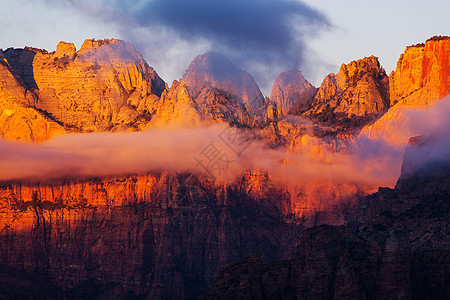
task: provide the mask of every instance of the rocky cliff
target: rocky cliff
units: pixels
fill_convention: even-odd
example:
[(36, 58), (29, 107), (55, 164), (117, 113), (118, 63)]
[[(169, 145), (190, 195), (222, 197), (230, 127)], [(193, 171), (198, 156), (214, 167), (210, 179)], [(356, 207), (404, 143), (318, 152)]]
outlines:
[(389, 78), (390, 82), (391, 106), (400, 102), (405, 105), (417, 105), (422, 106), (448, 95), (450, 90), (450, 37), (435, 37), (428, 40), (423, 44), (419, 44), (407, 47), (398, 60), (396, 70), (391, 73)]
[(419, 44), (412, 46), (406, 48), (404, 53), (400, 57), (397, 64), (396, 70), (390, 74), (390, 81), (391, 107), (388, 112), (372, 125), (365, 128), (362, 133), (373, 138), (381, 137), (388, 140), (393, 143), (398, 143), (405, 144), (412, 134), (405, 125), (405, 112), (411, 108), (423, 108), (450, 94), (450, 37), (435, 37), (428, 40), (423, 44)]
[(308, 106), (314, 97), (316, 91), (315, 87), (305, 80), (302, 74), (299, 70), (292, 70), (292, 71), (280, 73), (276, 79), (273, 85), (270, 97), (270, 100), (276, 104), (277, 113), (277, 117), (285, 116), (290, 111), (300, 111)]
[(390, 104), (389, 95), (389, 84), (387, 75), (376, 57), (372, 56), (352, 62), (346, 65), (344, 63), (337, 74), (331, 74), (326, 77), (322, 83), (308, 110), (304, 115), (324, 123), (342, 127), (352, 127), (359, 128), (379, 117), (388, 110)]
[(285, 197), (282, 192), (272, 188), (258, 197), (251, 193), (251, 183), (242, 180), (230, 185), (216, 185), (208, 179), (182, 174), (170, 174), (166, 173), (109, 178), (69, 179), (35, 182), (2, 182), (0, 190), (0, 253), (1, 263), (15, 268), (47, 274), (51, 282), (55, 283), (69, 294), (93, 280), (101, 284), (113, 285), (128, 293), (155, 299), (175, 299), (190, 298), (205, 291), (218, 271), (228, 263), (255, 252), (262, 253), (266, 260), (285, 258), (301, 226), (283, 220), (281, 207), (267, 196), (281, 198)]
[(140, 129), (156, 109), (159, 98), (165, 88), (165, 84), (132, 45), (119, 40), (86, 40), (77, 52), (73, 44), (63, 42), (59, 43), (55, 52), (48, 53), (47, 51), (33, 48), (17, 49), (8, 49), (2, 52), (4, 59), (21, 78), (25, 88), (33, 95), (32, 103), (28, 102), (29, 106), (45, 113), (53, 119), (63, 124), (68, 130), (86, 132), (111, 130)]
[(37, 100), (37, 96), (32, 89), (27, 86), (17, 72), (12, 68), (4, 54), (0, 50), (0, 137), (9, 140), (29, 141), (40, 142), (48, 139), (55, 135), (66, 132), (63, 127), (43, 112), (33, 108)]
[[(221, 272), (211, 287), (210, 292), (201, 299), (384, 299), (444, 299), (450, 292), (447, 271), (449, 267), (450, 240), (448, 219), (450, 211), (448, 200), (450, 196), (450, 165), (447, 147), (446, 156), (434, 157), (434, 163), (418, 164), (417, 156), (406, 155), (403, 170), (412, 170), (403, 173), (395, 189), (381, 189), (376, 193), (361, 200), (361, 215), (353, 214), (353, 221), (346, 226), (321, 226), (312, 228), (305, 231), (292, 257), (288, 260), (266, 263), (262, 263), (260, 256), (250, 256), (228, 266)], [(421, 154), (429, 153), (430, 149), (427, 141), (425, 145), (418, 145)], [(409, 166), (413, 161), (417, 167)]]
[(197, 123), (204, 121), (222, 122), (250, 126), (254, 125), (255, 114), (264, 112), (264, 99), (254, 79), (246, 72), (239, 69), (230, 62), (226, 57), (219, 53), (206, 53), (195, 58), (180, 82), (174, 81), (170, 89), (163, 93), (157, 114), (160, 119), (165, 120), (181, 119)]

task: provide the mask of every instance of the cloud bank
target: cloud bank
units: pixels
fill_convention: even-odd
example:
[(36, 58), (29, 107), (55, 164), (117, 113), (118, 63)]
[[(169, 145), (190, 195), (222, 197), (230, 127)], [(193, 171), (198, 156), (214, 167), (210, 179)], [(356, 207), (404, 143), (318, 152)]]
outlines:
[[(179, 126), (159, 125), (144, 132), (128, 133), (109, 133), (69, 134), (58, 136), (42, 144), (22, 144), (0, 140), (0, 180), (27, 179), (36, 179), (40, 180), (60, 177), (117, 175), (167, 171), (180, 172), (190, 172), (216, 178), (219, 181), (231, 181), (245, 171), (259, 169), (267, 172), (275, 182), (291, 185), (303, 185), (313, 182), (347, 183), (360, 185), (368, 190), (382, 186), (394, 186), (400, 173), (406, 141), (402, 144), (393, 144), (381, 138), (373, 139), (363, 135), (347, 146), (347, 151), (341, 153), (328, 150), (327, 145), (323, 140), (307, 136), (302, 139), (302, 145), (294, 151), (288, 151), (281, 149), (270, 149), (261, 137), (250, 131), (242, 131), (222, 125), (186, 129)], [(413, 136), (423, 134), (433, 134), (438, 140), (443, 139), (444, 143), (435, 143), (435, 149), (427, 149), (428, 161), (435, 159), (448, 159), (449, 152), (448, 143), (449, 122), (447, 117), (450, 112), (450, 98), (447, 97), (424, 109), (407, 109), (403, 130)]]

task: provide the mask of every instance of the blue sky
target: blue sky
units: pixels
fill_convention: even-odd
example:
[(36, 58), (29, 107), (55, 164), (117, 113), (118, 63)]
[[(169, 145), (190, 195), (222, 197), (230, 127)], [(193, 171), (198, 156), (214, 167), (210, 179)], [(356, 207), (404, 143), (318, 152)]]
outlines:
[[(176, 4), (177, 0), (163, 2), (158, 0), (146, 1), (97, 0), (93, 1), (75, 0), (44, 0), (36, 1), (14, 0), (0, 0), (0, 48), (32, 46), (53, 51), (60, 40), (72, 42), (79, 48), (85, 38), (121, 38), (133, 43), (160, 75), (168, 83), (181, 77), (192, 59), (197, 55), (210, 50), (222, 50), (219, 38), (212, 38), (202, 31), (188, 32), (182, 31), (173, 24), (163, 24), (160, 19), (159, 27), (151, 23), (153, 19), (156, 23), (155, 15), (149, 17), (138, 12), (153, 3)], [(300, 2), (298, 16), (309, 19), (310, 25), (300, 23), (298, 30), (289, 32), (291, 38), (298, 34), (298, 41), (287, 42), (286, 46), (298, 46), (298, 60), (295, 64), (309, 81), (318, 86), (327, 74), (338, 72), (340, 64), (371, 55), (377, 55), (388, 73), (395, 68), (396, 62), (406, 46), (424, 41), (434, 35), (450, 35), (450, 1), (438, 0), (423, 1), (407, 0), (358, 1), (309, 0), (304, 1), (286, 0), (290, 2)], [(257, 50), (258, 43), (249, 45), (254, 48), (246, 56), (238, 55), (239, 47), (222, 49), (241, 67), (249, 70), (256, 79), (266, 95), (270, 94), (271, 84), (280, 71), (285, 71), (289, 66), (285, 60), (294, 60), (296, 56), (295, 50), (282, 55), (288, 58), (273, 61), (271, 65), (263, 63), (276, 51), (281, 51), (283, 45), (274, 48), (268, 54)], [(281, 0), (258, 0), (267, 5), (267, 10), (261, 9), (255, 11), (261, 17), (276, 6), (269, 6), (287, 2)], [(205, 26), (205, 23), (190, 22), (189, 26)], [(275, 18), (272, 22), (276, 26), (280, 26), (280, 20)], [(232, 41), (239, 43), (243, 41), (242, 36)], [(294, 28), (297, 22), (294, 18), (290, 23)], [(248, 10), (250, 5), (243, 5), (242, 10)], [(135, 15), (141, 18), (139, 22), (134, 20)], [(253, 35), (250, 24), (248, 34)], [(240, 3), (227, 0), (231, 4)], [(247, 0), (252, 4), (256, 0)], [(188, 38), (182, 36), (193, 34)]]

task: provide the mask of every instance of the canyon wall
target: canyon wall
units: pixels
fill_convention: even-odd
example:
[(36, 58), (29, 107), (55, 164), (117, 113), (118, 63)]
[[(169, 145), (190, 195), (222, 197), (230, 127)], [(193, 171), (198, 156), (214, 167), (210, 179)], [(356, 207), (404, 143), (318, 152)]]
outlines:
[[(448, 172), (437, 169), (435, 175), (402, 177), (395, 189), (381, 189), (373, 195), (363, 199), (364, 190), (356, 183), (335, 183), (319, 180), (315, 182), (290, 178), (296, 185), (283, 185), (269, 174), (254, 170), (246, 172), (231, 182), (219, 183), (206, 177), (175, 173), (139, 174), (97, 178), (62, 178), (0, 182), (0, 263), (10, 267), (43, 274), (66, 291), (73, 291), (94, 281), (104, 285), (110, 284), (126, 294), (158, 299), (191, 298), (206, 292), (208, 286), (223, 267), (248, 255), (259, 253), (227, 268), (221, 273), (206, 297), (273, 297), (420, 298), (427, 290), (435, 299), (447, 292), (445, 278), (448, 261), (438, 253), (448, 252), (448, 223)], [(386, 120), (402, 120), (401, 108), (407, 106), (422, 107), (448, 93), (448, 39), (436, 38), (414, 47), (408, 47), (388, 85), (388, 79), (375, 56), (342, 65), (338, 75), (331, 74), (326, 78), (312, 101), (299, 102), (289, 95), (314, 90), (296, 73), (278, 85), (275, 94), (286, 97), (275, 101), (287, 109), (302, 106), (301, 117), (288, 116), (279, 121), (249, 74), (240, 70), (219, 54), (205, 54), (196, 58), (183, 78), (168, 88), (131, 45), (117, 40), (87, 40), (78, 52), (72, 44), (61, 42), (53, 53), (32, 48), (0, 50), (0, 133), (5, 139), (40, 142), (65, 132), (144, 130), (154, 113), (162, 121), (181, 120), (191, 124), (220, 123), (253, 128), (270, 147), (297, 153), (307, 145), (308, 155), (327, 162), (330, 153), (349, 150), (346, 146), (347, 132), (372, 122), (384, 114), (373, 126), (365, 128), (372, 135), (401, 132), (401, 126)], [(320, 134), (312, 130), (314, 121), (320, 123)], [(317, 226), (322, 224), (349, 225), (345, 227)], [(290, 81), (301, 82), (305, 86), (293, 87)], [(264, 264), (281, 258), (285, 261)], [(332, 135), (321, 140), (320, 135)]]
[(450, 188), (450, 165), (447, 148), (447, 157), (435, 158), (433, 165), (420, 160), (433, 148), (426, 149), (428, 145), (418, 145), (425, 148), (412, 155), (415, 149), (407, 149), (402, 174), (395, 189), (380, 188), (378, 192), (360, 200), (359, 213), (353, 213), (347, 226), (332, 226), (324, 225), (308, 229), (304, 232), (294, 253), (289, 260), (264, 263), (258, 255), (249, 256), (224, 268), (213, 283), (209, 292), (200, 299), (310, 299), (444, 299), (450, 292), (447, 271), (450, 266), (449, 206)]
[[(130, 293), (155, 299), (191, 298), (205, 291), (218, 271), (228, 263), (250, 253), (262, 253), (266, 260), (280, 259), (287, 256), (296, 240), (301, 226), (293, 222), (284, 221), (281, 205), (284, 194), (274, 189), (257, 197), (252, 195), (250, 184), (243, 181), (227, 186), (216, 185), (208, 179), (182, 174), (164, 173), (110, 178), (72, 179), (61, 179), (48, 182), (1, 182), (0, 195), (0, 263), (46, 275), (66, 291), (75, 288), (90, 280), (113, 284)], [(273, 197), (279, 198), (280, 202), (272, 201)]]

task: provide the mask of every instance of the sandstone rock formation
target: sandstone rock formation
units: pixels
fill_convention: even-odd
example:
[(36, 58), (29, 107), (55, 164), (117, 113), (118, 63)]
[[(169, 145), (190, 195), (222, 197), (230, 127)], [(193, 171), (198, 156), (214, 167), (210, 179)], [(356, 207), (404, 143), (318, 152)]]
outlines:
[(391, 105), (398, 103), (411, 106), (416, 105), (423, 106), (450, 94), (450, 37), (436, 37), (428, 40), (423, 44), (414, 45), (406, 48), (404, 54), (401, 55), (397, 63), (396, 70), (389, 75), (390, 83)]
[(408, 47), (400, 57), (398, 61), (396, 70), (390, 74), (390, 83), (391, 107), (388, 112), (372, 125), (365, 128), (362, 133), (372, 138), (381, 137), (388, 140), (393, 143), (405, 144), (410, 135), (404, 124), (406, 110), (412, 108), (422, 108), (433, 103), (437, 100), (450, 94), (450, 37), (436, 37), (427, 40), (425, 44), (420, 44)]
[(241, 103), (252, 109), (259, 109), (264, 103), (264, 99), (256, 83), (250, 74), (237, 68), (224, 55), (214, 52), (197, 56), (190, 65), (183, 79), (188, 89), (194, 96), (200, 92), (206, 84), (230, 94), (231, 96), (236, 98)]
[(315, 87), (305, 80), (302, 74), (299, 70), (292, 70), (292, 71), (280, 73), (276, 79), (273, 85), (270, 97), (270, 100), (276, 104), (277, 112), (277, 116), (281, 117), (287, 114), (292, 109), (297, 111), (306, 108), (314, 97), (316, 91)]
[(50, 138), (55, 135), (65, 133), (64, 128), (53, 119), (41, 111), (37, 110), (33, 108), (37, 100), (37, 96), (22, 80), (14, 69), (10, 66), (2, 52), (0, 52), (0, 137), (10, 140), (41, 142)]
[(163, 120), (184, 119), (197, 123), (201, 121), (206, 120), (217, 122), (226, 122), (231, 124), (250, 125), (255, 114), (263, 108), (264, 103), (264, 99), (254, 79), (246, 72), (239, 69), (230, 62), (226, 57), (219, 53), (208, 53), (196, 57), (191, 64), (180, 82), (174, 81), (170, 89), (163, 93), (157, 114), (159, 118)]
[(37, 97), (31, 106), (44, 111), (70, 129), (85, 132), (93, 131), (116, 130), (131, 128), (139, 129), (146, 125), (141, 120), (143, 116), (149, 118), (156, 109), (160, 95), (165, 88), (165, 84), (131, 44), (118, 40), (86, 40), (78, 52), (72, 44), (61, 42), (55, 52), (49, 53), (44, 50), (31, 48), (19, 49), (8, 49), (2, 53), (6, 60), (22, 79), (25, 84)]
[(344, 128), (344, 129), (361, 128), (383, 114), (388, 110), (390, 102), (389, 97), (389, 87), (388, 78), (376, 57), (371, 56), (341, 66), (338, 74), (331, 74), (326, 77), (322, 83), (308, 110), (304, 115), (326, 124)]

